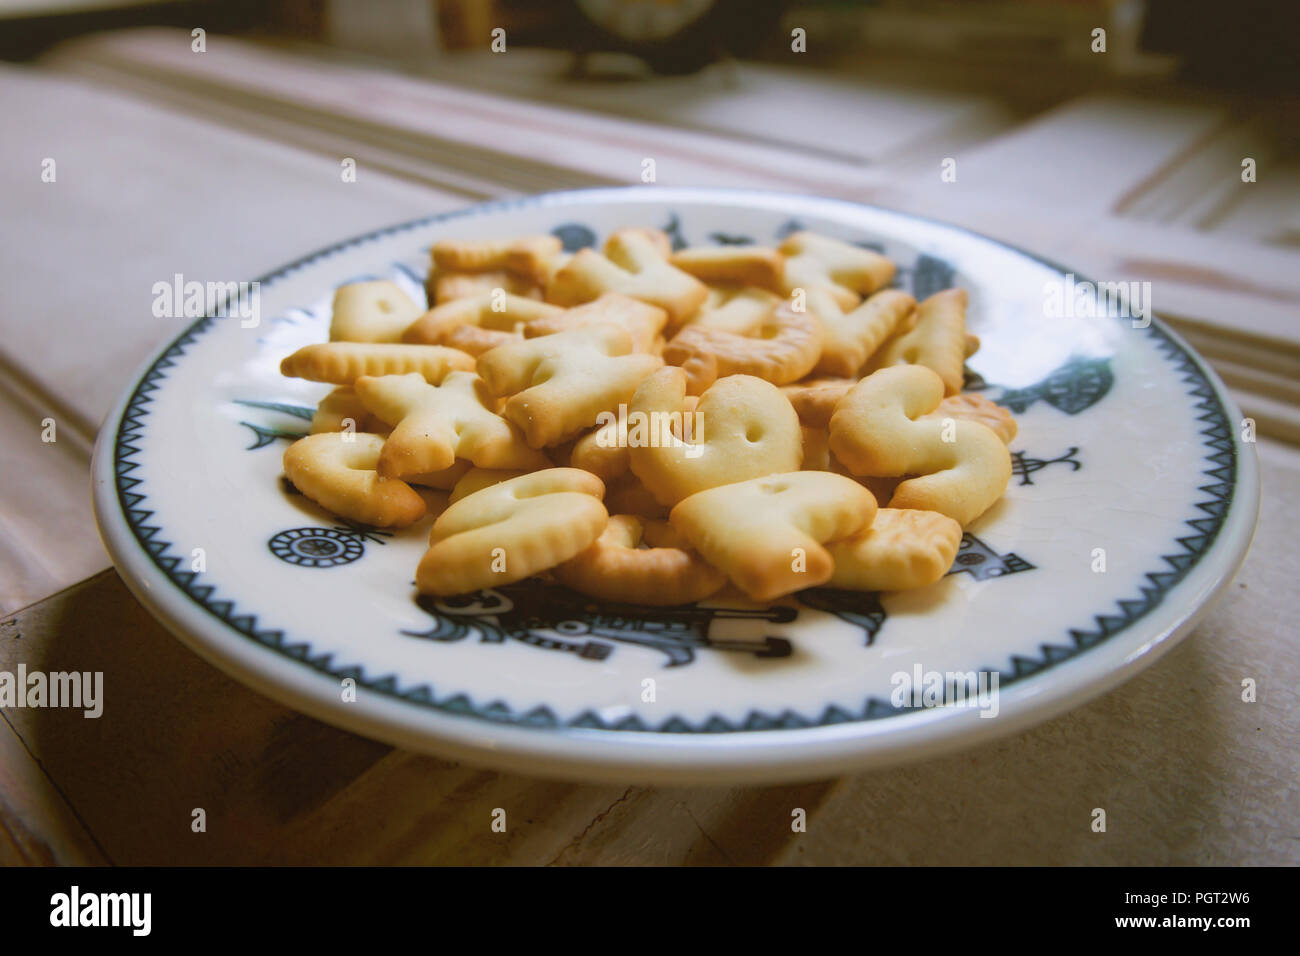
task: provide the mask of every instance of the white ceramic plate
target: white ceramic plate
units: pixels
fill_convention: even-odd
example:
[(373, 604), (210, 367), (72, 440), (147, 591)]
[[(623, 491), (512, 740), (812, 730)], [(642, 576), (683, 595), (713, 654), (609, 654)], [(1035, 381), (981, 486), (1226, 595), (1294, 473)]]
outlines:
[[(1063, 269), (950, 226), (847, 203), (776, 194), (654, 188), (571, 192), (485, 205), (351, 239), (263, 277), (259, 326), (247, 329), (238, 317), (178, 320), (177, 335), (131, 382), (100, 434), (94, 463), (95, 503), (102, 536), (125, 581), (148, 608), (192, 649), (246, 684), (318, 718), (402, 746), (521, 772), (596, 780), (700, 782), (774, 781), (825, 776), (950, 750), (1027, 727), (1100, 694), (1147, 666), (1184, 635), (1241, 564), (1257, 520), (1258, 482), (1253, 446), (1238, 440), (1241, 417), (1216, 376), (1167, 328), (1112, 315), (1088, 317), (1086, 286), (1068, 316), (1053, 317), (1048, 294), (1067, 283)], [(362, 277), (393, 277), (420, 300), (428, 247), (435, 239), (554, 232), (574, 248), (626, 225), (661, 227), (688, 244), (774, 240), (800, 226), (878, 247), (900, 264), (899, 283), (919, 297), (954, 283), (970, 291), (970, 328), (982, 338), (970, 385), (1017, 412), (1016, 471), (1003, 501), (970, 528), (951, 574), (925, 590), (883, 596), (817, 591), (773, 608), (603, 608), (556, 587), (526, 582), (457, 602), (417, 603), (411, 584), (430, 520), (396, 537), (347, 526), (282, 486), (280, 453), (328, 386), (282, 378), (278, 361), (302, 344), (326, 340), (332, 289)], [(954, 699), (967, 674), (984, 683), (984, 697)]]

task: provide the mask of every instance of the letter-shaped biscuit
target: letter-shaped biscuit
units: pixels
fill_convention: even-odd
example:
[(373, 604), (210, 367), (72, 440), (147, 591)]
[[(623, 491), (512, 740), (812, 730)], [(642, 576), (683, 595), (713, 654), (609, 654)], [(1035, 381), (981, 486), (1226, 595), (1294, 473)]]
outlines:
[(803, 455), (801, 470), (828, 471), (845, 471), (830, 453), (828, 432), (825, 428), (801, 426)]
[(715, 593), (725, 585), (726, 577), (691, 551), (678, 547), (640, 547), (643, 535), (642, 520), (632, 515), (612, 515), (604, 530), (594, 543), (570, 560), (555, 567), (554, 574), (559, 582), (580, 593), (602, 600), (623, 603), (664, 606), (694, 603)]
[(742, 335), (696, 323), (685, 326), (664, 348), (663, 357), (666, 363), (683, 367), (688, 374), (688, 392), (700, 395), (714, 380), (737, 374), (752, 375), (777, 385), (783, 385), (801, 378), (813, 368), (822, 352), (823, 328), (817, 318), (806, 312), (799, 313), (783, 307), (769, 314), (752, 334)]
[(670, 249), (667, 237), (660, 231), (628, 228), (614, 234), (607, 241), (604, 256), (590, 249), (583, 249), (555, 274), (547, 288), (547, 300), (560, 305), (574, 306), (588, 302), (607, 292), (621, 293), (664, 309), (672, 326), (679, 325), (693, 314), (707, 295), (706, 285), (667, 262)]
[(489, 409), (494, 402), (484, 383), (473, 373), (453, 372), (438, 386), (431, 386), (416, 374), (359, 378), (354, 387), (365, 408), (394, 428), (378, 460), (377, 471), (386, 478), (428, 474), (451, 467), (458, 457), (484, 468), (546, 468), (550, 464), (543, 454), (529, 448), (516, 428)]
[[(809, 311), (818, 317), (824, 331), (823, 350), (813, 372), (825, 376), (856, 376), (868, 360), (891, 336), (906, 327), (916, 307), (915, 299), (907, 293), (892, 288), (875, 293), (849, 312), (842, 312), (822, 289), (809, 292)], [(826, 296), (826, 302), (819, 301), (820, 296)]]
[(514, 239), (494, 240), (443, 240), (434, 244), (431, 251), (434, 267), (441, 272), (483, 273), (504, 270), (539, 283), (543, 282), (549, 276), (552, 262), (562, 252), (562, 243), (558, 238), (548, 235), (534, 235)]
[(489, 294), (499, 289), (509, 294), (541, 301), (545, 289), (532, 281), (503, 270), (479, 273), (459, 272), (445, 272), (435, 270), (425, 283), (427, 298), (436, 305), (443, 305), (458, 299)]
[(946, 417), (962, 418), (981, 423), (992, 430), (1008, 445), (1018, 432), (1017, 422), (1008, 410), (976, 393), (962, 393), (946, 397), (926, 418), (942, 419)]
[(667, 315), (662, 309), (623, 295), (608, 293), (587, 304), (567, 309), (556, 308), (554, 312), (527, 322), (523, 329), (526, 339), (550, 335), (604, 321), (610, 321), (625, 327), (632, 336), (635, 352), (653, 353), (656, 341), (667, 322)]
[(490, 292), (479, 296), (462, 298), (436, 306), (412, 322), (401, 337), (406, 343), (440, 345), (456, 348), (476, 356), (506, 342), (522, 339), (522, 327), (529, 321), (564, 312), (560, 308), (530, 299), (508, 294), (497, 295)]
[(751, 335), (774, 311), (784, 301), (780, 295), (752, 286), (723, 285), (710, 287), (707, 298), (690, 322), (690, 326), (705, 326), (739, 335)]
[(686, 397), (686, 374), (680, 369), (668, 366), (644, 381), (629, 405), (629, 421), (634, 414), (649, 422), (655, 440), (629, 447), (630, 468), (660, 503), (670, 506), (704, 489), (770, 474), (798, 470), (802, 457), (802, 437), (796, 413), (777, 387), (753, 376), (731, 376), (717, 381), (700, 398), (691, 423), (698, 422), (703, 434), (686, 434), (681, 441), (661, 424), (681, 415)]
[(941, 512), (966, 527), (1002, 496), (1012, 473), (1009, 451), (997, 434), (978, 422), (954, 417), (950, 443), (944, 440), (945, 422), (928, 416), (943, 400), (944, 384), (937, 374), (920, 364), (885, 368), (864, 379), (840, 401), (830, 421), (830, 447), (835, 456), (857, 476), (914, 476), (898, 484), (889, 507)]
[[(789, 398), (805, 427), (826, 428), (837, 404), (860, 380), (855, 378), (813, 378), (782, 387), (782, 392)], [(1017, 423), (1008, 410), (975, 393), (962, 393), (945, 398), (927, 418), (963, 418), (980, 422), (991, 429), (1007, 444), (1014, 438), (1018, 429)]]
[(448, 502), (453, 504), (461, 499), (482, 489), (530, 473), (523, 470), (512, 470), (486, 469), (473, 467), (462, 475), (452, 489)]
[(804, 289), (827, 288), (842, 309), (853, 309), (863, 295), (868, 295), (889, 284), (896, 269), (890, 260), (872, 251), (839, 240), (802, 230), (787, 237), (779, 249), (786, 257), (784, 291), (788, 294), (798, 287)]
[(537, 471), (485, 487), (454, 502), (437, 518), (430, 533), (430, 546), (418, 566), (415, 580), (420, 593), (439, 595), (459, 594), (519, 581), (574, 557), (594, 542), (606, 526), (608, 516), (601, 499), (605, 489), (600, 480), (582, 470), (561, 468)]
[(628, 401), (640, 382), (663, 363), (659, 357), (633, 352), (632, 337), (625, 327), (606, 321), (568, 331), (501, 346), (479, 356), (478, 370), (495, 396), (509, 395), (503, 414), (523, 431), (530, 447), (537, 448), (558, 444), (575, 433), (594, 424), (601, 413)]
[(746, 286), (754, 286), (774, 292), (782, 292), (785, 270), (785, 259), (776, 249), (757, 246), (721, 246), (683, 249), (673, 254), (669, 261), (676, 267), (707, 283), (731, 283)]
[(925, 586), (941, 579), (951, 568), (962, 538), (962, 526), (950, 518), (937, 512), (883, 508), (878, 510), (872, 523), (850, 536), (828, 544), (827, 548), (834, 560), (834, 571), (827, 583), (832, 588), (869, 591), (894, 591)]
[(628, 415), (618, 416), (611, 412), (602, 412), (595, 430), (585, 434), (575, 441), (569, 456), (569, 464), (592, 473), (607, 483), (627, 473), (630, 467), (628, 443)]
[[(643, 444), (661, 437), (652, 427), (665, 421), (661, 417), (657, 423), (638, 415), (634, 429), (631, 415), (603, 411), (598, 419), (597, 428), (576, 440), (570, 452), (569, 464), (591, 472), (607, 482), (626, 474), (630, 468), (629, 446), (633, 444)], [(683, 401), (679, 416), (668, 416), (667, 425), (678, 439), (701, 435), (702, 425), (697, 428), (695, 419), (690, 418), (697, 410), (699, 397), (688, 395)]]
[(784, 386), (782, 391), (792, 403), (803, 425), (816, 428), (824, 428), (828, 425), (836, 404), (858, 382), (858, 378), (819, 377)]
[(634, 474), (627, 473), (607, 483), (606, 502), (607, 508), (619, 514), (630, 514), (647, 520), (656, 519), (666, 519), (670, 509), (658, 501)]
[(346, 284), (337, 289), (334, 295), (329, 339), (336, 342), (389, 343), (400, 341), (404, 331), (422, 313), (420, 308), (396, 283), (386, 280), (373, 280)]
[(710, 564), (724, 572), (750, 598), (760, 603), (827, 582), (833, 573), (833, 559), (822, 543), (849, 536), (872, 521), (877, 505), (870, 492), (854, 480), (830, 472), (804, 471), (762, 477), (701, 491), (678, 503), (671, 512), (670, 522)]
[(335, 514), (362, 524), (378, 527), (407, 527), (425, 514), (426, 506), (419, 493), (401, 480), (380, 478), (375, 469), (385, 442), (382, 436), (364, 433), (327, 432), (308, 436), (293, 443), (284, 453), (283, 465), (286, 476), (301, 493)]
[(304, 346), (281, 361), (280, 371), (283, 375), (339, 385), (352, 385), (358, 377), (420, 373), (430, 384), (438, 384), (449, 372), (457, 370), (473, 371), (475, 358), (462, 351), (441, 346), (376, 343), (331, 342)]
[(950, 289), (932, 295), (919, 304), (914, 328), (887, 341), (871, 359), (868, 368), (872, 371), (900, 364), (916, 364), (932, 369), (943, 381), (947, 395), (954, 395), (961, 391), (964, 381), (963, 367), (967, 352), (967, 337), (965, 329), (966, 291), (961, 289)]
[(448, 468), (437, 471), (406, 476), (402, 479), (411, 484), (446, 492), (454, 488), (464, 475), (473, 469), (472, 463), (464, 459), (457, 459), (455, 463)]
[[(320, 400), (309, 429), (311, 434), (346, 431), (372, 433), (386, 435), (389, 430), (385, 424), (367, 411), (351, 386), (339, 386)], [(350, 419), (350, 428), (345, 427)]]

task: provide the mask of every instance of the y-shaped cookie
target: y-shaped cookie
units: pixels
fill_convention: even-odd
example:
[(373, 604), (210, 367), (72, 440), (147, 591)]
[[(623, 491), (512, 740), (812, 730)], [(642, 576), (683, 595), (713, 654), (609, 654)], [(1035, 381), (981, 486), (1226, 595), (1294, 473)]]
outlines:
[(816, 288), (826, 288), (842, 309), (854, 309), (862, 296), (870, 294), (890, 283), (895, 271), (894, 264), (888, 259), (870, 250), (812, 232), (800, 231), (787, 237), (780, 248), (786, 259), (783, 291), (788, 294), (800, 287), (806, 291)]
[(495, 403), (484, 382), (474, 373), (453, 372), (438, 386), (429, 385), (418, 374), (359, 378), (354, 387), (365, 408), (393, 428), (378, 461), (378, 473), (386, 478), (425, 474), (450, 468), (457, 458), (463, 458), (482, 468), (509, 469), (548, 468), (549, 460), (539, 452), (529, 448), (517, 429), (490, 409)]
[(714, 594), (724, 586), (727, 578), (690, 550), (675, 546), (638, 547), (642, 543), (644, 523), (640, 518), (630, 515), (613, 515), (602, 533), (593, 544), (573, 558), (555, 567), (554, 574), (558, 582), (583, 594), (607, 601), (658, 606), (668, 606), (693, 603)]
[(833, 574), (834, 562), (824, 543), (851, 535), (871, 522), (877, 508), (873, 495), (857, 481), (830, 472), (802, 471), (756, 478), (699, 492), (676, 504), (670, 515), (670, 522), (710, 564), (724, 572), (736, 586), (757, 602), (767, 602), (795, 591), (824, 584)]
[(362, 524), (378, 527), (406, 527), (424, 515), (426, 508), (423, 498), (404, 481), (380, 477), (376, 468), (385, 440), (379, 434), (328, 432), (307, 436), (293, 443), (284, 453), (283, 466), (289, 481), (304, 495), (335, 514)]
[(531, 299), (504, 293), (489, 292), (475, 297), (460, 298), (435, 307), (411, 323), (402, 336), (402, 341), (414, 344), (441, 345), (459, 349), (475, 356), (507, 342), (522, 339), (522, 328), (530, 321), (562, 313), (563, 309)]
[(871, 359), (868, 366), (869, 371), (901, 364), (916, 364), (932, 369), (943, 381), (947, 395), (954, 395), (961, 391), (964, 381), (964, 362), (967, 355), (967, 334), (965, 328), (967, 293), (961, 289), (951, 289), (933, 294), (918, 305), (915, 326), (910, 330), (887, 341)]
[(674, 327), (690, 317), (707, 296), (707, 289), (703, 282), (669, 264), (670, 246), (667, 237), (657, 230), (627, 229), (614, 233), (607, 242), (604, 256), (590, 249), (581, 250), (555, 274), (547, 288), (547, 301), (569, 306), (584, 304), (607, 292), (621, 293), (664, 309)]
[(329, 339), (335, 342), (380, 343), (401, 341), (405, 329), (420, 316), (422, 310), (396, 283), (386, 280), (374, 280), (346, 284), (337, 289), (334, 295)]
[(920, 364), (885, 368), (862, 380), (839, 402), (830, 422), (830, 446), (837, 459), (855, 474), (880, 477), (912, 476), (898, 485), (889, 507), (941, 512), (966, 526), (986, 511), (1005, 491), (1012, 472), (1010, 454), (999, 435), (978, 422), (954, 417), (949, 421), (928, 416), (944, 398), (944, 383), (935, 372)]
[(596, 540), (606, 526), (608, 515), (601, 501), (605, 489), (599, 479), (579, 469), (554, 468), (530, 473), (485, 487), (454, 502), (437, 518), (430, 533), (430, 547), (417, 567), (416, 584), (421, 594), (452, 595), (503, 585), (537, 574), (579, 554)]
[(483, 354), (478, 361), (479, 372), (495, 396), (509, 396), (503, 415), (522, 430), (530, 447), (540, 448), (560, 443), (577, 432), (596, 423), (599, 414), (628, 401), (641, 381), (663, 364), (657, 356), (633, 352), (633, 340), (626, 327), (610, 322), (600, 322), (573, 330), (504, 345)]
[(798, 470), (802, 457), (802, 435), (795, 410), (778, 388), (756, 377), (739, 375), (720, 379), (702, 394), (690, 422), (699, 422), (701, 434), (685, 434), (680, 439), (670, 430), (674, 415), (682, 415), (686, 400), (687, 376), (680, 368), (666, 367), (645, 380), (631, 400), (629, 414), (649, 423), (652, 440), (628, 448), (630, 468), (662, 505), (670, 506), (699, 491), (768, 474)]

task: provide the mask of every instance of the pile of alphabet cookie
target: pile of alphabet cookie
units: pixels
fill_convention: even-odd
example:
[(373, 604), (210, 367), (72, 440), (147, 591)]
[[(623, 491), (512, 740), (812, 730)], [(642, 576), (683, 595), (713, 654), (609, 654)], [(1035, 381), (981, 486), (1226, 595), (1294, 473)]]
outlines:
[(427, 311), (390, 280), (355, 282), (336, 290), (328, 342), (304, 346), (283, 359), (282, 374), (335, 386), (320, 399), (310, 432), (284, 452), (284, 474), (301, 493), (340, 517), (369, 526), (404, 529), (430, 518), (429, 545), (414, 574), (421, 594), (457, 595), (542, 575), (595, 599), (652, 605), (684, 605), (726, 592), (764, 603), (812, 586), (887, 592), (930, 585), (948, 572), (966, 527), (999, 500), (1013, 472), (1007, 446), (1017, 427), (1008, 411), (963, 388), (964, 362), (980, 343), (966, 328), (966, 292), (951, 288), (920, 301), (890, 286), (896, 266), (879, 253), (821, 234), (797, 231), (778, 247), (728, 246), (672, 249), (666, 234), (633, 227), (612, 233), (603, 247), (566, 254), (554, 236), (437, 242), (432, 249)]

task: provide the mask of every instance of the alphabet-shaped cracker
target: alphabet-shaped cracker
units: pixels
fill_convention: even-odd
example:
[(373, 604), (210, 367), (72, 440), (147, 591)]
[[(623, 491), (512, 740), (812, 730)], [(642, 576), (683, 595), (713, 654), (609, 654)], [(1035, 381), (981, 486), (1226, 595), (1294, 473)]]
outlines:
[(333, 300), (329, 339), (336, 342), (379, 343), (399, 342), (406, 328), (420, 316), (422, 309), (397, 285), (388, 279), (347, 283), (336, 290)]
[(710, 286), (708, 296), (690, 322), (690, 326), (705, 326), (741, 335), (750, 335), (765, 322), (784, 300), (781, 296), (754, 286)]
[(801, 426), (803, 456), (801, 470), (842, 471), (843, 469), (830, 452), (828, 431), (823, 427)]
[(441, 345), (458, 349), (475, 356), (507, 342), (521, 340), (523, 327), (530, 321), (564, 312), (560, 308), (530, 299), (504, 293), (489, 292), (478, 296), (462, 298), (436, 306), (411, 323), (402, 336), (404, 343)]
[(417, 373), (432, 384), (438, 384), (451, 370), (473, 371), (475, 358), (462, 351), (441, 346), (380, 343), (331, 342), (304, 346), (282, 360), (280, 370), (283, 375), (339, 385), (352, 385), (358, 377)]
[(380, 434), (386, 435), (389, 430), (385, 424), (367, 411), (351, 386), (339, 386), (322, 398), (312, 419), (309, 430), (311, 434), (346, 431)]
[(378, 460), (378, 473), (387, 478), (430, 473), (451, 467), (458, 457), (484, 468), (547, 468), (550, 462), (542, 454), (528, 447), (516, 428), (492, 411), (493, 398), (477, 375), (466, 372), (450, 373), (439, 387), (430, 385), (417, 375), (361, 377), (354, 386), (365, 408), (394, 428)]
[(941, 419), (948, 417), (961, 418), (980, 423), (991, 429), (1005, 444), (1009, 444), (1018, 432), (1018, 424), (1009, 411), (976, 393), (962, 393), (946, 397), (926, 418)]
[(431, 274), (425, 285), (428, 300), (436, 305), (443, 305), (459, 299), (490, 294), (499, 289), (508, 294), (540, 301), (544, 298), (544, 288), (529, 280), (504, 271), (480, 273), (450, 272), (438, 272)]
[(842, 309), (853, 309), (864, 295), (868, 295), (887, 285), (893, 277), (896, 268), (890, 260), (872, 251), (835, 239), (808, 231), (791, 233), (779, 249), (786, 257), (784, 292), (788, 294), (797, 289), (826, 288)]
[(606, 526), (608, 516), (601, 499), (605, 489), (599, 479), (579, 469), (555, 468), (530, 473), (485, 487), (452, 503), (436, 520), (430, 533), (430, 546), (416, 569), (416, 585), (421, 594), (454, 595), (507, 584), (535, 575), (577, 555), (594, 542)]
[(814, 370), (815, 374), (826, 376), (856, 376), (868, 360), (889, 338), (907, 325), (916, 307), (915, 299), (907, 293), (892, 288), (875, 293), (849, 312), (843, 312), (822, 289), (809, 292), (809, 310), (820, 321), (824, 334), (821, 354)]
[(683, 367), (688, 372), (688, 392), (699, 394), (716, 379), (739, 374), (752, 375), (779, 386), (800, 379), (816, 365), (822, 352), (823, 329), (821, 323), (811, 314), (782, 307), (773, 311), (751, 334), (743, 335), (697, 323), (688, 324), (664, 347), (663, 356), (666, 363)]
[(934, 370), (943, 381), (947, 395), (954, 395), (961, 391), (964, 381), (964, 363), (967, 353), (967, 335), (965, 330), (966, 292), (961, 289), (950, 289), (932, 295), (918, 305), (916, 325), (909, 331), (887, 341), (871, 359), (868, 367), (870, 371), (901, 364), (917, 364)]
[(869, 525), (850, 536), (826, 545), (834, 561), (834, 571), (827, 583), (832, 588), (869, 591), (893, 591), (925, 586), (941, 579), (951, 567), (961, 542), (962, 528), (958, 522), (937, 512), (880, 508)]
[(423, 498), (404, 481), (382, 478), (375, 469), (385, 441), (382, 436), (365, 433), (326, 432), (305, 437), (293, 443), (284, 453), (283, 465), (286, 476), (302, 494), (339, 516), (366, 525), (378, 527), (407, 527), (424, 515), (426, 508)]
[(855, 377), (815, 377), (782, 387), (782, 391), (792, 403), (802, 424), (809, 427), (824, 428), (828, 425), (836, 404), (860, 380)]
[(460, 477), (452, 489), (448, 503), (454, 503), (467, 496), (483, 489), (510, 479), (530, 473), (524, 470), (498, 469), (489, 469), (472, 467)]
[(474, 469), (472, 463), (465, 459), (458, 459), (450, 467), (436, 471), (405, 476), (401, 479), (413, 485), (449, 492), (454, 489), (467, 473)]
[(647, 422), (655, 440), (628, 449), (631, 469), (660, 503), (670, 506), (701, 490), (774, 473), (798, 470), (802, 459), (802, 438), (796, 413), (777, 387), (753, 376), (732, 376), (717, 380), (700, 398), (690, 422), (699, 422), (701, 434), (684, 434), (681, 441), (670, 432), (674, 416), (681, 416), (686, 398), (687, 376), (680, 368), (666, 367), (645, 380), (632, 398), (628, 416), (637, 415)]
[(669, 261), (676, 267), (707, 283), (728, 283), (757, 287), (774, 292), (782, 292), (785, 273), (785, 257), (775, 249), (748, 245), (742, 246), (699, 247), (684, 249), (672, 254)]
[(670, 509), (657, 500), (634, 474), (627, 472), (617, 478), (608, 481), (605, 499), (607, 508), (619, 514), (629, 514), (645, 519), (666, 519)]
[(966, 526), (994, 504), (1005, 490), (1012, 472), (1009, 451), (999, 436), (980, 422), (953, 417), (951, 422), (929, 416), (944, 398), (944, 383), (935, 372), (920, 364), (885, 368), (860, 381), (838, 404), (830, 422), (830, 447), (835, 456), (855, 474), (886, 477), (913, 476), (899, 484), (889, 504), (893, 508), (938, 511)]
[(479, 356), (478, 370), (494, 395), (509, 396), (503, 414), (523, 431), (530, 446), (536, 448), (557, 444), (580, 430), (594, 425), (601, 413), (628, 401), (640, 382), (663, 363), (658, 357), (633, 352), (633, 340), (626, 327), (603, 321), (565, 332), (503, 345)]
[(660, 308), (624, 295), (609, 292), (587, 304), (566, 309), (560, 309), (529, 321), (524, 326), (524, 336), (530, 338), (551, 335), (601, 322), (608, 321), (624, 326), (632, 336), (634, 351), (652, 353), (657, 339), (667, 323), (667, 314)]
[[(633, 415), (608, 412), (601, 417), (607, 419), (595, 429), (576, 440), (570, 452), (569, 464), (591, 472), (607, 482), (627, 474), (630, 468), (629, 448), (633, 444), (641, 444), (662, 438), (653, 428), (655, 422), (637, 418), (637, 427), (631, 428)], [(688, 395), (683, 399), (680, 416), (669, 416), (668, 427), (679, 440), (684, 438), (684, 432), (694, 433), (695, 420), (690, 418), (697, 410), (699, 397)]]
[(550, 274), (552, 262), (562, 252), (562, 242), (552, 235), (535, 235), (514, 239), (460, 240), (445, 240), (435, 243), (431, 249), (433, 265), (438, 271), (480, 273), (504, 270), (539, 283), (544, 282)]
[(677, 547), (640, 547), (643, 535), (643, 521), (633, 515), (612, 515), (604, 530), (593, 544), (573, 558), (555, 567), (553, 574), (560, 583), (583, 594), (605, 601), (660, 606), (693, 603), (714, 594), (726, 584), (726, 577), (708, 564), (692, 551)]
[(849, 536), (872, 521), (877, 505), (871, 493), (856, 481), (830, 472), (800, 471), (751, 479), (698, 492), (678, 503), (671, 512), (669, 521), (711, 565), (724, 572), (735, 585), (756, 602), (767, 602), (795, 591), (824, 584), (833, 575), (834, 561), (822, 543)]
[(590, 249), (581, 250), (555, 274), (547, 288), (547, 301), (569, 306), (584, 304), (608, 292), (621, 293), (664, 309), (672, 326), (680, 324), (692, 315), (707, 295), (707, 289), (702, 282), (669, 264), (670, 246), (667, 237), (658, 230), (626, 229), (613, 234), (607, 242), (604, 256)]

